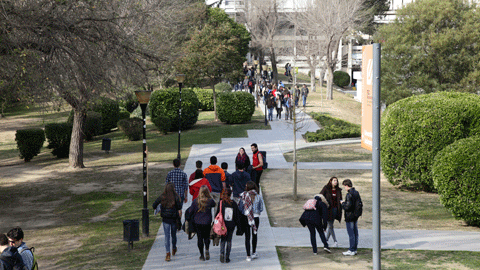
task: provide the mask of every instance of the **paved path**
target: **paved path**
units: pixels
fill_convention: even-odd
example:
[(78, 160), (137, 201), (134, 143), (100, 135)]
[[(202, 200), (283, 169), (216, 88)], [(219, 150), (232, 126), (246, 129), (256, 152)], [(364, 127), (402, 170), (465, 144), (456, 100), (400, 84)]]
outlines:
[[(163, 225), (159, 230), (143, 269), (196, 269), (200, 268), (217, 269), (281, 269), (275, 246), (289, 246), (310, 247), (310, 243), (308, 230), (304, 228), (287, 228), (271, 227), (268, 221), (268, 214), (265, 210), (260, 219), (259, 234), (257, 251), (259, 258), (250, 262), (246, 262), (246, 253), (244, 245), (244, 238), (234, 235), (232, 247), (231, 260), (230, 264), (223, 264), (219, 262), (219, 247), (210, 247), (211, 260), (203, 262), (198, 259), (199, 253), (196, 243), (196, 237), (188, 241), (185, 233), (181, 232), (177, 233), (177, 241), (178, 252), (170, 262), (164, 262), (165, 255)], [(189, 176), (195, 169), (195, 160), (202, 160), (205, 168), (209, 163), (209, 158), (213, 155), (217, 156), (219, 163), (226, 162), (232, 167), (234, 166), (234, 160), (239, 148), (244, 147), (251, 157), (250, 144), (255, 142), (259, 145), (259, 149), (267, 151), (267, 160), (271, 169), (285, 169), (292, 168), (292, 163), (285, 160), (282, 154), (293, 150), (293, 129), (291, 122), (283, 120), (275, 120), (270, 122), (271, 130), (248, 130), (248, 138), (223, 138), (221, 144), (193, 145), (185, 166), (185, 171)], [(455, 250), (465, 250), (480, 251), (480, 233), (470, 232), (393, 230), (382, 230), (382, 248), (393, 249)], [(362, 169), (371, 170), (371, 162), (301, 162), (297, 164), (299, 169)], [(359, 143), (360, 139), (348, 139), (306, 144), (301, 135), (307, 131), (315, 131), (319, 128), (313, 120), (298, 110), (300, 117), (304, 118), (304, 129), (297, 133), (297, 149), (319, 145), (326, 145), (352, 143)], [(372, 231), (359, 229), (360, 238), (359, 248), (372, 248)], [(336, 232), (339, 247), (348, 248), (348, 238), (343, 223), (340, 229), (337, 225)], [(191, 204), (191, 196), (189, 202), (184, 205), (184, 210)], [(159, 222), (157, 218), (152, 218), (150, 222)], [(321, 241), (317, 238), (317, 244), (321, 245)], [(234, 172), (231, 167), (228, 172)]]

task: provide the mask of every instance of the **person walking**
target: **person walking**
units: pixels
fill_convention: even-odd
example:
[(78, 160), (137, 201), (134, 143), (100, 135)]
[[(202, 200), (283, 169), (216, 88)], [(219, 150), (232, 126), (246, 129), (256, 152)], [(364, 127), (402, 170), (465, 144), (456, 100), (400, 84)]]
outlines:
[(326, 185), (322, 189), (320, 193), (325, 197), (329, 205), (328, 212), (326, 239), (328, 241), (331, 235), (334, 242), (334, 247), (338, 247), (338, 243), (335, 235), (334, 228), (334, 220), (338, 220), (338, 222), (341, 222), (342, 211), (342, 207), (340, 202), (342, 199), (342, 194), (341, 189), (339, 185), (338, 179), (335, 177), (331, 177)]
[(349, 249), (347, 252), (343, 252), (343, 255), (348, 256), (353, 256), (357, 254), (358, 240), (359, 237), (358, 232), (358, 227), (357, 222), (359, 217), (355, 212), (356, 205), (359, 204), (361, 205), (361, 198), (359, 192), (354, 189), (351, 179), (345, 179), (342, 184), (347, 192), (345, 199), (345, 201), (341, 201), (342, 208), (345, 210), (345, 220), (347, 232), (349, 236)]
[[(258, 255), (256, 252), (258, 236), (259, 219), (260, 215), (263, 210), (263, 206), (264, 204), (262, 196), (258, 193), (258, 187), (253, 181), (249, 181), (246, 185), (245, 191), (240, 194), (239, 210), (242, 214), (241, 219), (242, 226), (242, 230), (245, 234), (245, 244), (247, 256), (246, 260), (249, 261), (258, 257)], [(251, 246), (250, 243), (250, 237), (251, 239)]]
[[(10, 230), (6, 235), (8, 239), (8, 242), (11, 247), (15, 247), (20, 255), (24, 265), (25, 265), (26, 269), (33, 269), (36, 263), (35, 260), (33, 252), (29, 248), (23, 240), (24, 240), (24, 234), (23, 230), (19, 227), (15, 227)], [(13, 268), (16, 269), (18, 268)]]
[(316, 200), (315, 205), (312, 209), (306, 209), (302, 215), (299, 220), (303, 227), (307, 226), (309, 230), (311, 243), (314, 254), (317, 254), (316, 234), (315, 230), (317, 230), (320, 236), (321, 240), (324, 245), (324, 250), (329, 253), (331, 253), (331, 251), (326, 240), (324, 232), (327, 227), (328, 206), (328, 202), (324, 196), (320, 194), (315, 194), (314, 199)]
[(212, 220), (212, 209), (216, 204), (209, 192), (207, 186), (201, 186), (198, 197), (192, 202), (192, 206), (191, 212), (195, 213), (193, 222), (196, 230), (197, 236), (197, 244), (200, 254), (199, 260), (203, 261), (210, 259), (209, 249), (210, 243), (210, 235)]
[(268, 118), (269, 121), (273, 121), (273, 110), (275, 107), (275, 97), (274, 97), (271, 92), (269, 95), (268, 93), (267, 100)]
[(226, 179), (225, 174), (222, 168), (221, 168), (217, 165), (217, 157), (215, 156), (211, 156), (210, 161), (211, 165), (204, 169), (203, 173), (205, 178), (208, 180), (212, 189), (211, 196), (217, 205), (220, 199), (220, 194), (222, 190), (226, 188)]
[(252, 171), (251, 178), (253, 182), (254, 180), (257, 187), (260, 187), (259, 182), (260, 184), (260, 178), (263, 172), (264, 159), (261, 153), (260, 154), (258, 150), (258, 146), (255, 142), (251, 145), (251, 149), (253, 153), (252, 160)]
[(9, 241), (6, 235), (2, 233), (0, 236), (0, 270), (9, 270), (13, 269), (18, 270), (31, 270), (24, 263), (22, 257), (17, 249), (14, 245), (9, 244)]
[(197, 160), (196, 163), (196, 170), (190, 175), (189, 179), (189, 183), (196, 179), (197, 172), (202, 172), (202, 176), (203, 174), (203, 168), (202, 170), (203, 162), (201, 160)]
[(309, 91), (306, 85), (307, 84), (303, 84), (303, 86), (301, 90), (301, 93), (303, 104), (304, 109), (306, 106), (306, 100), (309, 93)]
[(189, 184), (189, 189), (190, 193), (192, 196), (192, 201), (196, 199), (197, 198), (201, 187), (205, 185), (205, 187), (206, 185), (211, 193), (212, 189), (209, 182), (204, 176), (203, 172), (201, 170), (197, 170), (195, 173), (194, 178)]
[(242, 147), (241, 147), (235, 159), (236, 169), (238, 169), (238, 164), (242, 163), (243, 164), (242, 168), (247, 168), (251, 165), (249, 156), (246, 153), (245, 149)]
[(251, 181), (251, 177), (250, 174), (244, 171), (244, 163), (240, 162), (238, 162), (236, 168), (237, 166), (237, 170), (232, 174), (233, 185), (232, 190), (233, 196), (233, 200), (238, 204), (240, 200), (240, 194), (245, 190), (246, 184), (247, 182)]
[(230, 263), (230, 256), (232, 245), (232, 239), (235, 228), (237, 227), (237, 231), (240, 226), (240, 212), (237, 203), (231, 199), (232, 192), (233, 191), (229, 188), (222, 190), (221, 199), (221, 208), (219, 205), (216, 215), (221, 211), (224, 219), (225, 225), (227, 229), (227, 234), (222, 236), (221, 235), (220, 250), (220, 262), (225, 263)]
[[(165, 240), (166, 256), (165, 261), (171, 261), (171, 255), (175, 256), (177, 249), (177, 242), (176, 233), (177, 229), (176, 222), (178, 218), (182, 216), (182, 206), (180, 197), (175, 191), (175, 187), (173, 183), (169, 183), (165, 185), (164, 191), (153, 204), (154, 211), (160, 204), (160, 214), (162, 218), (162, 222), (165, 236)], [(172, 243), (172, 251), (171, 253), (170, 246), (170, 238)]]
[(174, 184), (176, 193), (180, 196), (181, 200), (181, 204), (183, 207), (183, 203), (188, 201), (188, 181), (187, 174), (182, 170), (179, 168), (181, 164), (180, 159), (177, 158), (173, 160), (174, 169), (170, 171), (167, 175), (165, 184), (172, 183)]

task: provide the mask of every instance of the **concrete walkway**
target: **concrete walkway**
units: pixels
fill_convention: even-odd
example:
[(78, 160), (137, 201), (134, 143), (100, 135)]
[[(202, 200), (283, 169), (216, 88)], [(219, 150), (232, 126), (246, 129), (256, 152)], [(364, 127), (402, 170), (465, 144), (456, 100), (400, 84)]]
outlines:
[[(234, 235), (230, 263), (226, 264), (219, 263), (219, 247), (210, 246), (210, 252), (211, 259), (207, 261), (199, 261), (199, 254), (196, 237), (189, 241), (183, 231), (177, 233), (177, 242), (178, 252), (170, 262), (165, 262), (165, 254), (163, 225), (159, 229), (155, 241), (144, 265), (143, 269), (240, 269), (281, 269), (275, 246), (286, 246), (311, 247), (307, 228), (289, 228), (271, 227), (268, 221), (268, 212), (264, 211), (260, 219), (257, 252), (260, 257), (247, 263), (244, 241), (244, 237)], [(285, 160), (282, 154), (293, 150), (293, 127), (290, 121), (276, 119), (270, 123), (271, 130), (248, 130), (248, 138), (223, 138), (221, 144), (193, 145), (184, 169), (188, 176), (195, 170), (195, 161), (202, 160), (205, 167), (209, 165), (209, 158), (213, 155), (217, 156), (219, 163), (226, 162), (230, 165), (229, 173), (234, 172), (234, 161), (240, 147), (244, 147), (251, 157), (250, 145), (254, 142), (258, 144), (260, 150), (267, 151), (267, 158), (269, 169), (287, 169), (292, 168), (292, 163)], [(382, 230), (382, 248), (391, 249), (455, 250), (463, 250), (480, 251), (480, 233), (472, 232), (392, 230)], [(359, 143), (361, 139), (348, 139), (306, 144), (301, 135), (307, 131), (315, 131), (319, 128), (312, 119), (298, 109), (298, 116), (304, 119), (304, 128), (296, 134), (297, 149), (320, 145)], [(372, 166), (370, 162), (299, 162), (298, 169), (362, 169), (371, 170)], [(359, 229), (359, 248), (372, 248), (372, 231)], [(343, 224), (335, 230), (340, 248), (348, 248), (348, 236)], [(183, 208), (184, 212), (191, 202), (191, 195)], [(152, 218), (150, 222), (159, 222), (158, 218)], [(318, 235), (317, 245), (322, 245)]]

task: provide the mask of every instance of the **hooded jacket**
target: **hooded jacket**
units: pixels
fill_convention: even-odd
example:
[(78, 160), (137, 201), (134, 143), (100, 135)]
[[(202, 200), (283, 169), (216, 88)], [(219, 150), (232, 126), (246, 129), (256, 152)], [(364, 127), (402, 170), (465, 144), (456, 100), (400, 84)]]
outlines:
[(308, 224), (312, 224), (316, 226), (319, 226), (325, 230), (327, 226), (328, 210), (328, 208), (329, 204), (324, 196), (320, 194), (315, 194), (314, 197), (317, 201), (315, 206), (316, 210), (305, 210), (299, 220), (301, 224), (305, 227)]
[(206, 168), (203, 172), (204, 173), (204, 177), (208, 180), (212, 189), (212, 192), (216, 192), (219, 193), (222, 191), (223, 187), (223, 182), (225, 182), (226, 178), (224, 171), (217, 165), (210, 165), (210, 166)]

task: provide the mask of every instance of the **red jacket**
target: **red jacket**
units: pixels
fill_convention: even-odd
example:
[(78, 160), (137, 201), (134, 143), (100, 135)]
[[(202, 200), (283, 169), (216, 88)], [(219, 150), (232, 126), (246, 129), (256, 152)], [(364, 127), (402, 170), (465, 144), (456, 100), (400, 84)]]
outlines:
[(202, 178), (200, 179), (196, 179), (190, 182), (189, 184), (189, 188), (190, 194), (193, 196), (192, 201), (196, 199), (198, 196), (200, 187), (204, 185), (206, 185), (211, 193), (212, 189), (209, 182), (206, 178)]

